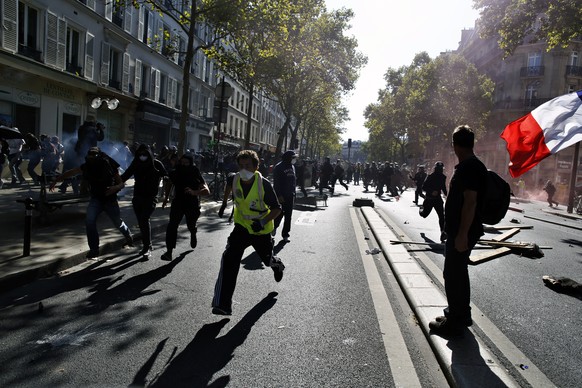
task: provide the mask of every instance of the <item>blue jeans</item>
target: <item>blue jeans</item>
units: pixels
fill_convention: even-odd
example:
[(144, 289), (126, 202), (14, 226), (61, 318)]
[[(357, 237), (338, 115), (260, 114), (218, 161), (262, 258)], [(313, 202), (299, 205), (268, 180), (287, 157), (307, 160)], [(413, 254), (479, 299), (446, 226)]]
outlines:
[(142, 238), (143, 246), (145, 248), (152, 248), (151, 237), (151, 228), (150, 219), (156, 207), (156, 198), (145, 197), (135, 196), (132, 201), (133, 207), (140, 230)]
[(41, 151), (39, 150), (32, 150), (34, 151), (29, 151), (28, 158), (29, 156), (29, 163), (27, 169), (28, 173), (35, 183), (39, 181), (40, 177), (35, 171), (35, 169), (41, 161)]
[(120, 209), (116, 197), (109, 198), (104, 200), (93, 197), (92, 196), (87, 207), (86, 220), (86, 230), (89, 248), (93, 251), (97, 251), (99, 248), (99, 236), (97, 228), (97, 218), (101, 212), (105, 212), (111, 220), (114, 226), (128, 239), (131, 235), (130, 230), (120, 217)]

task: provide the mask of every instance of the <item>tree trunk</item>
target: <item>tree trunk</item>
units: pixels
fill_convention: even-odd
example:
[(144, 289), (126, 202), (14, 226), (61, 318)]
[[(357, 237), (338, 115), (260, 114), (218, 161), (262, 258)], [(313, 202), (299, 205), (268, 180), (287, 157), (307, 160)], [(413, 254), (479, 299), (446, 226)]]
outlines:
[(275, 156), (278, 157), (281, 155), (284, 141), (287, 132), (290, 124), (291, 118), (290, 120), (290, 115), (287, 115), (284, 123), (282, 128), (279, 133), (279, 138), (278, 136), (276, 151)]
[(186, 139), (186, 128), (189, 117), (189, 99), (190, 71), (193, 58), (195, 53), (194, 50), (194, 41), (195, 23), (194, 16), (196, 13), (196, 2), (192, 1), (192, 12), (190, 21), (190, 25), (187, 31), (188, 38), (183, 68), (183, 80), (182, 78), (183, 85), (182, 90), (181, 109), (182, 109), (180, 118), (178, 142), (178, 146), (177, 146), (179, 155), (184, 154)]

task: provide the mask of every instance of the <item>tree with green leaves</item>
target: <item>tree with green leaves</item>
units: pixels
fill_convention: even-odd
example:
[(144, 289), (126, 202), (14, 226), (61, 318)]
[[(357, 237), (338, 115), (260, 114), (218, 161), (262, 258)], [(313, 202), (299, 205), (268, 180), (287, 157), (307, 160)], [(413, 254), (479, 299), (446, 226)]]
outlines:
[[(416, 55), (411, 65), (402, 67), (397, 70), (389, 69), (385, 78), (387, 82), (386, 88), (379, 93), (378, 101), (368, 106), (365, 111), (366, 125), (370, 134), (369, 144), (370, 156), (375, 159), (396, 159), (401, 163), (406, 162), (409, 156), (420, 159), (440, 149), (442, 153), (450, 142), (450, 135), (453, 128), (461, 124), (469, 124), (475, 131), (478, 137), (483, 135), (487, 118), (492, 107), (493, 83), (489, 78), (478, 73), (475, 67), (462, 57), (455, 54), (444, 54), (432, 60), (425, 52)], [(426, 148), (430, 143), (430, 151)]]
[[(242, 15), (238, 9), (245, 9), (253, 1), (247, 0), (110, 0), (115, 2), (115, 8), (120, 9), (128, 7), (140, 8), (145, 6), (157, 13), (162, 17), (172, 20), (179, 26), (187, 38), (183, 52), (178, 52), (184, 56), (182, 80), (183, 91), (181, 105), (182, 109), (179, 126), (178, 150), (180, 154), (184, 152), (186, 140), (186, 128), (189, 117), (190, 71), (194, 57), (199, 50), (209, 48), (215, 45), (222, 39), (241, 28), (241, 21)], [(169, 32), (163, 31), (156, 31), (154, 35), (155, 44), (166, 41), (170, 42), (164, 49), (166, 53), (178, 53), (177, 44), (171, 42), (171, 37), (163, 36)], [(212, 32), (205, 41), (195, 38), (196, 24), (203, 24), (211, 28)]]
[[(327, 13), (323, 0), (307, 0), (297, 3), (287, 25), (288, 37), (275, 48), (275, 54), (268, 63), (266, 77), (271, 82), (265, 82), (267, 92), (277, 99), (286, 117), (278, 137), (276, 154), (280, 154), (286, 134), (294, 117), (299, 122), (303, 121), (302, 117), (314, 101), (322, 98), (322, 91), (332, 94), (343, 93), (353, 89), (359, 70), (366, 62), (366, 58), (356, 50), (358, 42), (352, 37), (348, 37), (343, 34), (349, 27), (348, 22), (353, 16), (353, 12), (347, 8)], [(297, 137), (298, 125), (292, 128), (292, 140)], [(330, 107), (323, 107), (322, 115)], [(340, 123), (335, 123), (338, 128)]]
[(239, 10), (240, 16), (238, 28), (227, 34), (219, 44), (204, 50), (205, 54), (217, 64), (223, 71), (231, 76), (245, 88), (249, 94), (249, 103), (247, 107), (247, 125), (245, 135), (245, 148), (249, 147), (251, 136), (252, 111), (255, 91), (265, 89), (265, 82), (270, 81), (264, 76), (267, 64), (274, 55), (275, 45), (287, 39), (287, 22), (294, 8), (290, 2), (284, 1), (259, 0), (247, 4), (247, 9)]
[(582, 3), (578, 0), (550, 0), (546, 1), (502, 0), (473, 0), (474, 8), (480, 11), (479, 24), (482, 38), (498, 38), (499, 47), (504, 50), (507, 57), (520, 45), (528, 42), (543, 41), (547, 42), (549, 49), (559, 46), (565, 47), (573, 40), (582, 36)]

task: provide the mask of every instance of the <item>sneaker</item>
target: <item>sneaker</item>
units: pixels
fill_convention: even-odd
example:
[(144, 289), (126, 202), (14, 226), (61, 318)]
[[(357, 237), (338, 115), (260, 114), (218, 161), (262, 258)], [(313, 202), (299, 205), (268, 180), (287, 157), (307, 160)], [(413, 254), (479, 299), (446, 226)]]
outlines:
[(270, 266), (273, 270), (274, 274), (274, 278), (276, 282), (280, 282), (282, 280), (283, 276), (283, 272), (285, 268), (285, 266), (280, 259), (276, 258), (277, 257), (272, 257)]
[(87, 259), (93, 259), (98, 257), (99, 255), (99, 251), (97, 250), (91, 250), (87, 253), (86, 258)]
[(172, 254), (169, 252), (167, 252), (163, 254), (162, 253), (161, 260), (166, 261), (172, 261)]
[(129, 235), (125, 237), (125, 240), (124, 247), (134, 247), (134, 243), (132, 235)]
[(145, 247), (138, 253), (141, 255), (145, 258), (149, 258), (150, 257), (152, 252), (152, 248), (150, 247)]
[(447, 234), (446, 232), (442, 232), (440, 236), (440, 240), (441, 242), (445, 242), (447, 239)]
[(283, 237), (282, 241), (285, 243), (289, 243), (290, 241), (289, 236), (285, 237)]
[[(472, 326), (473, 322), (471, 318), (467, 318), (464, 323), (465, 327), (466, 325), (467, 327)], [(447, 316), (437, 316), (435, 319), (435, 321), (439, 322), (447, 318), (445, 317)]]
[(215, 305), (212, 309), (212, 314), (217, 315), (221, 315), (228, 316), (232, 315), (232, 311), (229, 309), (224, 308), (216, 306)]
[(463, 336), (464, 328), (462, 324), (456, 323), (452, 321), (445, 317), (439, 317), (442, 319), (438, 320), (430, 321), (429, 326), (431, 333), (442, 336), (451, 336), (456, 337)]
[(191, 238), (190, 245), (192, 249), (196, 248), (197, 244), (197, 237), (196, 232), (191, 234)]

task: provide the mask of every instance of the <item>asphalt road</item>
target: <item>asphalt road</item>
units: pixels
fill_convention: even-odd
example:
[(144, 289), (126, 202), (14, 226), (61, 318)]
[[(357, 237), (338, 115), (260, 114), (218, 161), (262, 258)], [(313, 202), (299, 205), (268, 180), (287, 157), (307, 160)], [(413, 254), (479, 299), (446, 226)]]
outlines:
[[(227, 318), (212, 315), (210, 306), (221, 254), (232, 226), (223, 219), (212, 217), (200, 218), (198, 248), (191, 250), (185, 232), (171, 263), (158, 260), (164, 249), (157, 249), (149, 261), (141, 261), (136, 249), (113, 253), (105, 257), (106, 261), (94, 261), (68, 270), (59, 277), (39, 280), (0, 296), (0, 335), (3, 339), (3, 350), (0, 356), (0, 385), (29, 387), (48, 386), (281, 387), (390, 387), (413, 377), (421, 386), (447, 386), (446, 381), (430, 348), (385, 261), (374, 259), (380, 281), (389, 302), (377, 307), (371, 293), (368, 276), (363, 267), (362, 250), (355, 241), (355, 234), (370, 234), (366, 227), (348, 208), (355, 197), (338, 188), (339, 196), (329, 199), (327, 208), (296, 210), (290, 243), (275, 247), (287, 267), (283, 280), (276, 284), (271, 270), (264, 267), (250, 248), (243, 259), (234, 298), (233, 315)], [(380, 325), (377, 313), (386, 318)], [(385, 333), (385, 327), (397, 328)], [(408, 364), (413, 369), (401, 369)]]
[[(146, 262), (136, 255), (139, 248), (111, 253), (103, 259), (69, 269), (57, 277), (43, 279), (0, 295), (0, 333), (4, 350), (0, 354), (0, 386), (42, 386), (303, 387), (340, 387), (445, 386), (449, 385), (384, 256), (372, 254), (377, 245), (365, 220), (349, 206), (356, 197), (365, 196), (358, 187), (350, 187), (349, 194), (339, 187), (327, 207), (298, 209), (294, 212), (291, 242), (282, 245), (278, 236), (276, 250), (287, 266), (282, 283), (275, 283), (272, 273), (249, 248), (242, 261), (231, 317), (212, 316), (210, 306), (221, 254), (232, 226), (217, 217), (201, 217), (199, 224), (199, 246), (191, 250), (185, 227), (172, 263), (161, 262), (163, 235), (156, 238), (154, 255)], [(539, 368), (556, 386), (580, 386), (580, 300), (545, 288), (540, 277), (546, 274), (582, 279), (579, 231), (526, 218), (529, 213), (550, 220), (557, 217), (543, 213), (537, 204), (525, 204), (526, 213), (511, 213), (507, 216), (535, 227), (522, 231), (513, 239), (552, 246), (541, 259), (531, 259), (511, 254), (470, 268), (476, 326), (472, 329), (484, 340), (509, 371), (518, 363)], [(404, 239), (436, 241), (440, 237), (434, 213), (426, 220), (419, 218), (410, 190), (399, 201), (375, 199), (376, 209), (389, 216), (391, 226)], [(424, 245), (413, 253), (437, 284), (444, 256)], [(488, 318), (499, 332), (482, 325)], [(525, 353), (517, 358), (514, 348)]]
[[(582, 370), (579, 366), (582, 361), (582, 327), (580, 319), (582, 315), (582, 302), (577, 297), (556, 292), (543, 285), (542, 276), (547, 275), (567, 277), (578, 281), (582, 281), (582, 242), (579, 229), (582, 225), (581, 221), (574, 221), (546, 212), (548, 205), (541, 202), (523, 203), (511, 205), (523, 209), (524, 213), (510, 211), (500, 225), (519, 225), (509, 222), (513, 219), (524, 225), (532, 225), (534, 229), (524, 229), (509, 240), (532, 242), (553, 248), (544, 251), (544, 257), (538, 259), (521, 256), (513, 253), (470, 267), (472, 301), (481, 312), (558, 387), (582, 387)], [(425, 220), (418, 215), (418, 208), (412, 202), (412, 197), (407, 192), (398, 207), (393, 203), (383, 203), (383, 207), (396, 227), (402, 229), (403, 239), (418, 241), (439, 241), (438, 218), (434, 212)], [(418, 247), (418, 255), (425, 255), (442, 271), (444, 260), (443, 252), (429, 247)], [(506, 339), (495, 337), (489, 341), (499, 355)], [(524, 361), (507, 355), (509, 364), (521, 365)], [(566, 213), (562, 205), (556, 213)], [(496, 234), (486, 234), (483, 238), (492, 238)], [(567, 224), (577, 228), (562, 226), (557, 224)], [(528, 367), (527, 362), (522, 368)]]

